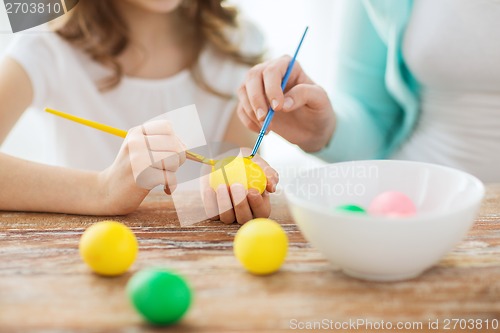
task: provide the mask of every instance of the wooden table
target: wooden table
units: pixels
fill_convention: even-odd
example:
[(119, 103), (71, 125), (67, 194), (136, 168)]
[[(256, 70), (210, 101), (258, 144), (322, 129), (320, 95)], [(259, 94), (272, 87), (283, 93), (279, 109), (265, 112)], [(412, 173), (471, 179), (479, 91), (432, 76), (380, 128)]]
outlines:
[[(114, 278), (103, 278), (91, 273), (79, 258), (78, 241), (85, 228), (104, 218), (55, 214), (0, 212), (0, 332), (156, 332), (162, 330), (146, 325), (132, 308), (125, 295), (124, 288), (132, 273), (144, 267), (162, 266), (174, 269), (186, 276), (196, 293), (192, 308), (181, 323), (168, 330), (175, 331), (233, 332), (288, 331), (321, 320), (333, 332), (381, 332), (376, 323), (422, 323), (423, 328), (392, 331), (421, 332), (472, 332), (481, 330), (442, 330), (445, 319), (477, 319), (487, 321), (500, 320), (500, 185), (488, 186), (488, 193), (477, 222), (464, 240), (436, 266), (417, 279), (395, 283), (379, 283), (365, 282), (348, 277), (327, 262), (322, 255), (307, 243), (291, 219), (282, 196), (273, 198), (273, 218), (283, 225), (290, 239), (289, 255), (280, 272), (266, 277), (253, 276), (243, 270), (232, 254), (232, 240), (239, 226), (207, 221), (192, 227), (179, 228), (173, 205), (164, 195), (149, 196), (135, 213), (116, 219), (130, 226), (140, 241), (140, 254), (130, 273)], [(366, 328), (335, 329), (335, 323), (363, 320), (371, 320), (373, 329)], [(428, 321), (440, 320), (440, 330), (428, 330)]]

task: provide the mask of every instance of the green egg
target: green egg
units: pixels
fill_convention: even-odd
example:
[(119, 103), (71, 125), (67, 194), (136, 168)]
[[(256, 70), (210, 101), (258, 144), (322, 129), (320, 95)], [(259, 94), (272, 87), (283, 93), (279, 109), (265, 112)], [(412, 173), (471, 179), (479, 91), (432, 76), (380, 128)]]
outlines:
[(126, 288), (128, 296), (135, 308), (146, 320), (152, 324), (160, 326), (169, 325), (173, 324), (180, 320), (186, 313), (191, 303), (192, 295), (190, 288), (183, 277), (171, 271), (162, 269), (147, 269), (137, 272), (129, 281)]
[(343, 212), (361, 214), (366, 214), (366, 210), (363, 208), (357, 205), (349, 204), (345, 204), (347, 205), (343, 205), (336, 207), (335, 211), (339, 212)]

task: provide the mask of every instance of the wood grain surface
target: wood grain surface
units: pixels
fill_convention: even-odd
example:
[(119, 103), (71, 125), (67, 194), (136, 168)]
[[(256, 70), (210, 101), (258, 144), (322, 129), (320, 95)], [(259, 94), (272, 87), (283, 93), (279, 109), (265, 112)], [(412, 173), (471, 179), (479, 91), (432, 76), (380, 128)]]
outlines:
[[(243, 270), (232, 254), (232, 241), (239, 226), (207, 221), (191, 227), (180, 227), (172, 202), (165, 195), (151, 195), (136, 212), (127, 216), (113, 218), (130, 226), (140, 241), (140, 254), (128, 274), (114, 278), (104, 278), (91, 273), (78, 256), (78, 241), (85, 228), (105, 218), (56, 214), (0, 212), (0, 332), (157, 332), (161, 331), (204, 332), (257, 332), (298, 331), (296, 324), (306, 325), (321, 321), (329, 323), (324, 331), (339, 332), (376, 332), (389, 331), (370, 327), (362, 329), (335, 329), (333, 322), (363, 321), (382, 322), (422, 323), (423, 329), (391, 330), (401, 332), (455, 332), (498, 331), (482, 329), (443, 330), (428, 329), (428, 321), (452, 319), (500, 320), (500, 185), (491, 185), (476, 223), (465, 239), (437, 265), (415, 280), (393, 283), (365, 282), (348, 277), (326, 261), (324, 257), (307, 243), (290, 217), (283, 197), (274, 197), (272, 218), (282, 224), (290, 239), (290, 250), (285, 264), (278, 273), (264, 277), (253, 276)], [(181, 323), (169, 328), (155, 328), (144, 323), (128, 302), (124, 288), (130, 276), (139, 269), (153, 266), (165, 267), (176, 270), (187, 278), (194, 290), (195, 297), (192, 307)]]

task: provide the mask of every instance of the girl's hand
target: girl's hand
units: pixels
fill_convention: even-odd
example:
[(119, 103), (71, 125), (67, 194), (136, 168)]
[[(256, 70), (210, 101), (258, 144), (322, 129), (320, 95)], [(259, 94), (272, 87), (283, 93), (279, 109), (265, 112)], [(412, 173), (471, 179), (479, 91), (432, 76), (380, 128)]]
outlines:
[[(262, 168), (265, 173), (267, 179), (267, 183), (265, 191), (261, 195), (257, 190), (253, 189), (246, 190), (242, 184), (233, 184), (229, 187), (222, 185), (215, 191), (208, 185), (208, 177), (204, 177), (204, 181), (202, 184), (202, 191), (206, 214), (212, 220), (219, 220), (226, 224), (230, 224), (236, 221), (241, 225), (254, 218), (266, 218), (270, 216), (271, 208), (269, 193), (274, 193), (279, 180), (278, 173), (265, 161), (257, 154), (252, 160)], [(242, 156), (248, 156), (251, 151), (242, 150)]]
[(104, 192), (105, 203), (111, 214), (126, 214), (132, 212), (138, 207), (150, 190), (158, 185), (164, 185), (166, 194), (171, 194), (176, 186), (175, 172), (185, 161), (185, 147), (176, 136), (168, 120), (155, 120), (130, 129), (117, 157), (111, 166), (99, 174), (101, 187)]
[(281, 89), (281, 82), (291, 59), (288, 55), (277, 59), (268, 61), (253, 67), (248, 73), (245, 81), (238, 91), (239, 103), (237, 112), (244, 125), (255, 132), (259, 132), (270, 106), (272, 106), (275, 114), (269, 128), (290, 142), (296, 144), (304, 150), (308, 152), (318, 151), (326, 145), (332, 136), (335, 128), (335, 116), (329, 99), (325, 91), (311, 80), (301, 68), (300, 64), (296, 62), (292, 71), (284, 93)]

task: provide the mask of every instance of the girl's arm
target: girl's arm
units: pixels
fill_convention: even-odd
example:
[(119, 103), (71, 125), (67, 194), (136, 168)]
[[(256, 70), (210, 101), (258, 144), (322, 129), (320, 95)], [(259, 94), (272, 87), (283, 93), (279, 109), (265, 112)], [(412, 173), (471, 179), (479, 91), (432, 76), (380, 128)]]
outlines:
[[(20, 159), (4, 154), (0, 154), (0, 210), (51, 212), (92, 215), (120, 215), (129, 213), (135, 210), (140, 204), (149, 191), (138, 187), (133, 177), (128, 156), (118, 157), (112, 166), (101, 172), (93, 172), (45, 165)], [(126, 155), (123, 149), (120, 155)]]
[(19, 159), (0, 153), (0, 210), (33, 211), (87, 214), (107, 214), (99, 200), (105, 196), (99, 190), (97, 172), (86, 172), (58, 167), (49, 166)]
[[(115, 160), (111, 166), (99, 173), (45, 165), (24, 160), (0, 153), (0, 210), (55, 212), (92, 215), (115, 215), (126, 214), (135, 210), (154, 185), (164, 184), (168, 193), (175, 188), (175, 172), (185, 159), (183, 147), (166, 121), (159, 121), (143, 125), (138, 128), (131, 129)], [(30, 79), (22, 67), (14, 60), (6, 59), (0, 65), (0, 139), (1, 143), (25, 109), (30, 105), (33, 98), (33, 92)], [(140, 144), (148, 141), (151, 145), (145, 148)], [(139, 183), (147, 184), (146, 189), (135, 181), (140, 178)], [(150, 161), (150, 156), (155, 156), (155, 161)], [(167, 162), (162, 163), (166, 157), (170, 157)]]
[(0, 63), (0, 145), (1, 145), (16, 122), (31, 103), (33, 98), (33, 92), (30, 79), (22, 67), (15, 61), (10, 58), (5, 58)]
[[(54, 212), (84, 214), (99, 214), (106, 215), (127, 213), (134, 206), (138, 205), (148, 191), (132, 189), (130, 183), (119, 189), (134, 193), (131, 199), (124, 201), (133, 203), (125, 205), (114, 205), (113, 198), (106, 190), (112, 179), (106, 172), (101, 173), (82, 171), (45, 165), (24, 160), (0, 153), (0, 210), (33, 211)], [(31, 82), (25, 71), (16, 61), (6, 57), (0, 64), (0, 128), (0, 144), (2, 143), (19, 118), (31, 103), (33, 98), (33, 92)]]

